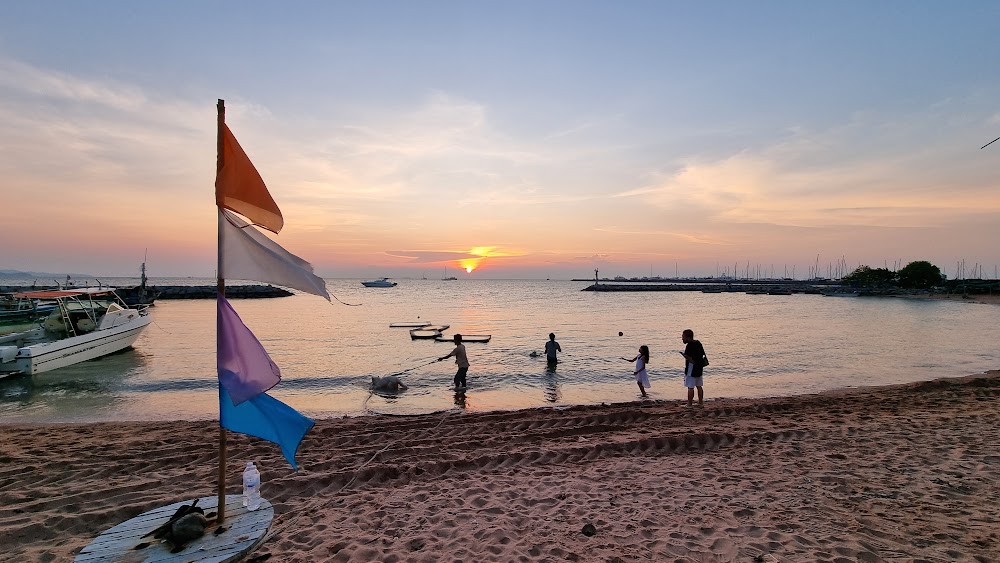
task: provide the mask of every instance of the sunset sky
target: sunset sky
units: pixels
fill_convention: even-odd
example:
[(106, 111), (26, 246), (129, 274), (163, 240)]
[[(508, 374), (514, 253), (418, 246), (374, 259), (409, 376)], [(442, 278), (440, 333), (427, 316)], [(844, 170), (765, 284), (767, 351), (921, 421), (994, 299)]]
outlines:
[(260, 172), (284, 215), (285, 227), (274, 239), (328, 277), (436, 277), (444, 274), (477, 278), (567, 278), (592, 276), (699, 275), (757, 267), (803, 277), (817, 263), (879, 266), (926, 258), (954, 277), (958, 260), (992, 278), (1000, 255), (1000, 144), (979, 148), (1000, 135), (1000, 3), (994, 1), (680, 2), (660, 1), (262, 2), (258, 1), (66, 2), (42, 1), (0, 3), (0, 175), (4, 204), (0, 269), (136, 276), (145, 251), (152, 276), (213, 276), (216, 256), (216, 99), (226, 100), (228, 124)]

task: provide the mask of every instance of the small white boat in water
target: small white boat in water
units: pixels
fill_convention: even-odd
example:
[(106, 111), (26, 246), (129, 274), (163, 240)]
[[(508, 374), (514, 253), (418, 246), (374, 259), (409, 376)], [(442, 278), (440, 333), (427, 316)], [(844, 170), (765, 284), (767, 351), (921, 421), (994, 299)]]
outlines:
[(442, 332), (440, 330), (432, 329), (419, 329), (415, 328), (410, 330), (409, 333), (412, 339), (433, 339), (442, 336)]
[(826, 296), (841, 297), (857, 297), (861, 294), (858, 291), (849, 289), (844, 289), (830, 289), (821, 291), (822, 295)]
[(361, 282), (365, 287), (369, 287), (384, 288), (393, 287), (397, 285), (397, 283), (391, 281), (387, 278), (383, 277), (376, 280), (370, 280)]
[(151, 321), (146, 309), (127, 308), (112, 290), (107, 288), (81, 288), (68, 290), (39, 291), (16, 294), (15, 297), (54, 303), (56, 307), (40, 324), (37, 328), (0, 337), (0, 377), (15, 374), (34, 374), (64, 367), (110, 354), (130, 347), (142, 331)]

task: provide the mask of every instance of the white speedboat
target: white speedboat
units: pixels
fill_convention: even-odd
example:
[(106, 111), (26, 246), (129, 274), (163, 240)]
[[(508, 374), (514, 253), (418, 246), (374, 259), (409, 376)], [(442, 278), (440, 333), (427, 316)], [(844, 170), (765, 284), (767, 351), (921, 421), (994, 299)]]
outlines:
[(361, 281), (365, 287), (371, 287), (384, 288), (393, 287), (397, 285), (397, 283), (391, 281), (387, 278), (383, 277), (376, 280)]
[(33, 329), (0, 337), (0, 376), (16, 374), (34, 374), (64, 367), (110, 354), (130, 347), (151, 320), (145, 309), (127, 308), (111, 289), (105, 288), (81, 288), (68, 290), (40, 291), (17, 294), (16, 297), (55, 303), (56, 308)]

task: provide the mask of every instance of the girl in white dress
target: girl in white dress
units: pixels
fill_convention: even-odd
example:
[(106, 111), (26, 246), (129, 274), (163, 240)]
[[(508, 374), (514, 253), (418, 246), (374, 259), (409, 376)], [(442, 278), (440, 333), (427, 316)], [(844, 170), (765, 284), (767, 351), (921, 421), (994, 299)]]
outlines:
[(639, 347), (639, 352), (633, 359), (628, 359), (623, 357), (620, 359), (630, 362), (635, 361), (635, 367), (634, 374), (636, 378), (637, 384), (643, 397), (647, 396), (645, 389), (650, 387), (646, 366), (649, 361), (649, 350), (647, 345), (643, 345)]

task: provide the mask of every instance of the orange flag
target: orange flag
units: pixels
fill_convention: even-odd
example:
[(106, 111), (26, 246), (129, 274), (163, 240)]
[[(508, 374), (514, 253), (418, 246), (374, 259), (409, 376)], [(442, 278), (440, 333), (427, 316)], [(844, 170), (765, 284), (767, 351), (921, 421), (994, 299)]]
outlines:
[(252, 222), (273, 232), (278, 233), (284, 224), (280, 210), (269, 193), (260, 175), (227, 126), (223, 124), (223, 168), (217, 173), (216, 186), (217, 205), (241, 214)]

